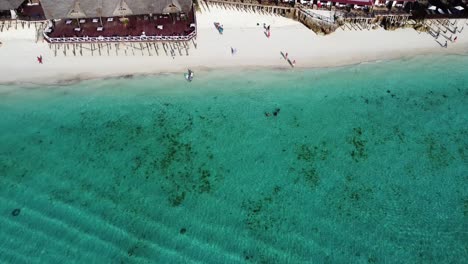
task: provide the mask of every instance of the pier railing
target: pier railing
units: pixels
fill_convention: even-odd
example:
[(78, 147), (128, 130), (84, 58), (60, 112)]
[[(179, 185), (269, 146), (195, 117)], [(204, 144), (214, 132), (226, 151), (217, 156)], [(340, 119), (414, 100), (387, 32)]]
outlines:
[(263, 8), (268, 7), (272, 7), (282, 9), (294, 9), (294, 4), (285, 3), (279, 2), (278, 3), (265, 1), (259, 2), (246, 2), (231, 0), (205, 0), (205, 2), (210, 3), (223, 4), (232, 5), (236, 5), (248, 7), (261, 7)]
[(278, 5), (269, 2), (261, 3), (250, 3), (238, 1), (220, 0), (205, 0), (206, 4), (207, 3), (222, 5), (234, 6), (238, 7), (247, 8), (255, 10), (260, 10), (273, 13), (277, 13), (277, 11), (294, 11), (297, 9), (293, 6), (288, 4)]
[(195, 27), (194, 31), (187, 35), (183, 36), (112, 36), (106, 37), (102, 36), (96, 37), (89, 37), (85, 36), (81, 37), (61, 37), (53, 38), (48, 36), (46, 32), (43, 33), (44, 37), (47, 42), (54, 43), (82, 43), (105, 42), (140, 42), (163, 41), (188, 41), (197, 36), (197, 32)]

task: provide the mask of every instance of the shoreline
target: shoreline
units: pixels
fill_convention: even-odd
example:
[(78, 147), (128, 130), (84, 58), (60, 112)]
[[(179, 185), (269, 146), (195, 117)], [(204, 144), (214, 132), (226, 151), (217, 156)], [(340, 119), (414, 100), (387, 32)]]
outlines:
[[(143, 76), (163, 74), (184, 73), (190, 68), (196, 72), (219, 70), (253, 70), (262, 69), (295, 70), (281, 57), (280, 52), (289, 52), (291, 60), (296, 60), (296, 69), (309, 69), (343, 67), (358, 64), (409, 58), (427, 55), (468, 55), (468, 30), (458, 34), (458, 43), (449, 43), (448, 48), (441, 48), (434, 38), (426, 33), (417, 32), (413, 29), (400, 29), (393, 31), (386, 31), (382, 29), (359, 31), (344, 31), (339, 29), (331, 35), (323, 36), (317, 35), (299, 22), (276, 15), (261, 15), (209, 6), (211, 11), (197, 12), (198, 32), (196, 47), (192, 42), (188, 50), (181, 48), (174, 58), (164, 53), (162, 45), (158, 44), (159, 50), (140, 50), (120, 44), (118, 49), (102, 50), (101, 56), (97, 56), (97, 50), (93, 53), (85, 51), (82, 56), (76, 53), (72, 55), (70, 49), (65, 57), (62, 49), (57, 51), (57, 57), (46, 42), (34, 43), (35, 29), (12, 30), (0, 33), (0, 41), (4, 42), (0, 50), (0, 85), (31, 84), (64, 85), (87, 80), (117, 78), (128, 76)], [(220, 35), (213, 26), (213, 21), (222, 21), (225, 28), (224, 34)], [(263, 34), (262, 22), (272, 26), (272, 34), (269, 39)], [(44, 56), (44, 64), (38, 64), (35, 58), (40, 55)], [(239, 50), (235, 55), (231, 55), (231, 46)]]
[[(395, 61), (400, 60), (409, 60), (421, 58), (429, 56), (453, 56), (460, 55), (468, 58), (468, 53), (458, 53), (444, 53), (432, 54), (424, 53), (400, 56), (398, 57), (372, 60), (368, 61), (361, 61), (353, 63), (327, 66), (298, 66), (293, 69), (291, 67), (269, 66), (237, 66), (217, 68), (213, 68), (202, 66), (193, 68), (195, 73), (207, 73), (220, 71), (221, 72), (248, 72), (263, 71), (284, 72), (298, 70), (298, 71), (317, 70), (337, 69), (345, 67), (350, 67), (368, 64), (375, 64)], [(60, 78), (54, 79), (50, 82), (42, 82), (20, 81), (4, 82), (0, 81), (0, 88), (3, 86), (11, 86), (20, 85), (29, 87), (45, 85), (50, 86), (67, 86), (89, 81), (109, 80), (128, 79), (165, 76), (174, 75), (181, 75), (181, 79), (183, 81), (182, 75), (186, 72), (182, 69), (177, 71), (146, 73), (136, 73), (117, 75), (110, 75), (88, 76), (80, 77), (77, 75), (69, 75), (76, 77), (66, 78)]]

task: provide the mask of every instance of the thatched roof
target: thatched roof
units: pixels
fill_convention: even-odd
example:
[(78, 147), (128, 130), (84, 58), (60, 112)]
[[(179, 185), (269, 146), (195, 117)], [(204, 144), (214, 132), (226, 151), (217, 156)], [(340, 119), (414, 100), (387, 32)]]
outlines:
[(25, 0), (0, 0), (0, 10), (14, 10), (18, 8)]
[(72, 9), (69, 10), (66, 17), (71, 18), (82, 18), (86, 17), (86, 15), (83, 11), (80, 4), (80, 2), (81, 1), (75, 0), (73, 4), (73, 5)]
[(154, 14), (181, 12), (189, 12), (192, 6), (192, 0), (40, 0), (45, 14), (48, 19), (74, 18), (89, 17), (102, 17), (125, 16), (131, 15)]
[(125, 0), (120, 0), (115, 9), (114, 10), (113, 15), (116, 16), (122, 16), (133, 15), (133, 11), (132, 10), (128, 5)]

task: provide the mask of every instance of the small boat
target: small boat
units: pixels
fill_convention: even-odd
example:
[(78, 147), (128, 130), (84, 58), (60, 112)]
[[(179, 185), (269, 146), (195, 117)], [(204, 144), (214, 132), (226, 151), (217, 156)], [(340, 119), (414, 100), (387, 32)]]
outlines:
[(218, 30), (219, 34), (223, 34), (223, 30), (224, 30), (222, 25), (220, 23), (216, 22), (214, 22), (214, 25), (217, 30)]
[(191, 70), (189, 68), (187, 73), (185, 73), (185, 79), (190, 82), (192, 81), (194, 76), (194, 72)]

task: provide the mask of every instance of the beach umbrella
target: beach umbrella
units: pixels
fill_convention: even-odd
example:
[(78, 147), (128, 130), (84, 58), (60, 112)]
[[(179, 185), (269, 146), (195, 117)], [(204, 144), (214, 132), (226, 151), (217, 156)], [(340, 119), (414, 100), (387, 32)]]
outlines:
[(81, 26), (79, 20), (81, 18), (85, 18), (86, 16), (86, 14), (82, 11), (79, 0), (75, 0), (74, 3), (73, 8), (68, 12), (67, 17), (72, 19), (76, 19), (78, 23), (78, 27), (81, 28)]
[(120, 0), (118, 5), (116, 9), (114, 11), (113, 15), (121, 17), (120, 21), (126, 26), (127, 25), (129, 20), (124, 17), (127, 16), (134, 14), (133, 13), (125, 1), (126, 0)]
[(431, 6), (427, 9), (431, 10), (435, 10), (434, 11), (438, 8), (435, 6)]
[(182, 9), (179, 3), (178, 2), (173, 0), (170, 4), (165, 7), (164, 6), (163, 13), (177, 13), (181, 11)]
[(125, 1), (126, 0), (120, 0), (118, 5), (113, 14), (115, 16), (125, 17), (126, 16), (132, 15), (133, 13)]

